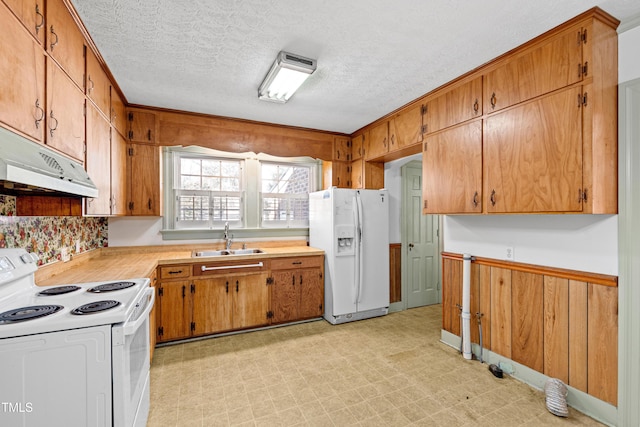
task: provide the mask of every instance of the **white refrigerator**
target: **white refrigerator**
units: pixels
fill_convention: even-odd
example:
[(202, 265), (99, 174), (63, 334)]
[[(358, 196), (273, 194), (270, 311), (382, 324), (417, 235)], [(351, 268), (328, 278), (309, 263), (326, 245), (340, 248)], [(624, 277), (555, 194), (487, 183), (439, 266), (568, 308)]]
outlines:
[(336, 324), (384, 315), (388, 313), (389, 301), (389, 199), (387, 190), (363, 190), (333, 188), (316, 192), (310, 194), (310, 246), (325, 250), (325, 303), (324, 318), (332, 324)]

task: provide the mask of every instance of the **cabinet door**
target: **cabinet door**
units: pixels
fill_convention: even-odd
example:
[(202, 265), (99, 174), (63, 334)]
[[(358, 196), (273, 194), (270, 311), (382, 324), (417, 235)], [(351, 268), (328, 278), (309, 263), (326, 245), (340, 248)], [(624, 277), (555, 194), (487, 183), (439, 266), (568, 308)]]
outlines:
[(356, 160), (361, 159), (364, 155), (364, 149), (365, 145), (364, 142), (367, 138), (365, 133), (352, 137), (351, 143), (352, 147), (351, 148), (352, 160)]
[[(45, 27), (45, 20), (43, 15), (44, 11), (44, 0), (3, 0), (5, 4), (9, 7), (27, 29), (40, 44), (44, 43)], [(7, 40), (4, 36), (2, 41), (6, 42)]]
[(111, 131), (111, 215), (125, 215), (127, 211), (127, 191), (126, 187), (127, 175), (127, 145), (124, 137), (120, 134), (112, 126)]
[(273, 283), (271, 287), (271, 310), (273, 313), (272, 322), (277, 323), (290, 322), (298, 319), (299, 315), (298, 311), (300, 296), (300, 285), (296, 283), (296, 270), (283, 270), (281, 271), (272, 271)]
[(86, 94), (95, 104), (98, 108), (106, 117), (110, 117), (110, 94), (111, 84), (106, 74), (102, 68), (95, 55), (89, 48), (87, 51), (87, 73)]
[(484, 75), (484, 112), (490, 113), (572, 84), (582, 80), (582, 58), (581, 25), (576, 25), (556, 36), (526, 50), (515, 57), (506, 59), (504, 63)]
[(425, 133), (431, 133), (463, 122), (478, 117), (482, 116), (482, 77), (477, 78), (462, 85), (452, 89), (434, 98), (428, 100), (425, 105), (425, 111), (423, 119)]
[(267, 324), (267, 312), (269, 309), (269, 292), (266, 281), (268, 276), (267, 272), (242, 276), (231, 276), (230, 285), (233, 285), (234, 298), (233, 311), (233, 329), (239, 329), (263, 325)]
[(160, 171), (159, 148), (156, 146), (140, 144), (129, 144), (127, 161), (128, 160), (127, 172), (129, 197), (128, 210), (128, 215), (141, 215), (156, 216), (160, 215)]
[(579, 212), (582, 208), (582, 127), (581, 88), (570, 88), (488, 117), (484, 126), (484, 192), (487, 213)]
[(334, 137), (334, 146), (333, 161), (351, 161), (352, 156), (351, 153), (351, 142), (350, 138), (346, 137)]
[(389, 149), (389, 141), (388, 122), (385, 122), (370, 129), (368, 142), (366, 142), (366, 159), (374, 159), (382, 156), (388, 153)]
[(84, 40), (83, 36), (64, 3), (64, 0), (48, 0), (46, 9), (47, 41), (47, 50), (54, 59), (65, 71), (77, 86), (84, 89), (84, 72), (85, 68), (84, 49)]
[(128, 128), (128, 132), (127, 136), (130, 142), (135, 142), (151, 143), (155, 142), (155, 115), (156, 114), (138, 111), (127, 111)]
[(193, 335), (202, 335), (220, 332), (229, 330), (233, 328), (232, 315), (232, 293), (236, 289), (232, 289), (231, 278), (220, 277), (211, 279), (193, 280), (193, 288), (189, 290), (192, 292), (193, 304), (192, 321), (194, 325), (192, 332)]
[(341, 162), (332, 162), (332, 185), (342, 188), (351, 188), (351, 163)]
[(363, 170), (364, 160), (360, 159), (355, 161), (351, 163), (351, 188), (356, 189), (360, 189), (364, 188), (364, 179)]
[(44, 86), (45, 58), (41, 48), (36, 41), (32, 38), (4, 5), (0, 3), (0, 36), (2, 40), (0, 44), (0, 76), (0, 121), (30, 136), (38, 141), (43, 141), (45, 124), (44, 120), (45, 112), (45, 90)]
[(84, 113), (85, 96), (72, 82), (60, 68), (53, 61), (47, 59), (47, 127), (46, 144), (84, 163), (85, 118)]
[(158, 308), (159, 312), (158, 321), (158, 328), (162, 330), (162, 334), (158, 334), (158, 341), (168, 341), (188, 337), (190, 333), (189, 328), (190, 319), (189, 312), (190, 310), (189, 305), (188, 292), (190, 281), (177, 281), (175, 282), (161, 282), (159, 287)]
[(87, 139), (86, 170), (92, 180), (98, 189), (98, 198), (86, 198), (86, 206), (85, 213), (88, 215), (111, 215), (111, 155), (110, 132), (110, 125), (90, 102), (87, 107)]
[(297, 274), (300, 289), (299, 318), (304, 319), (323, 316), (324, 306), (324, 281), (321, 269), (317, 268), (315, 269), (309, 269), (299, 270)]
[(111, 91), (111, 123), (115, 128), (122, 136), (126, 136), (127, 121), (126, 119), (125, 106), (123, 101), (119, 94), (112, 84)]
[(482, 213), (482, 122), (478, 120), (472, 122), (429, 135), (425, 139), (423, 155), (423, 214), (468, 213)]
[(395, 116), (389, 123), (389, 132), (390, 146), (389, 151), (399, 149), (419, 143), (423, 140), (422, 127), (422, 105), (418, 105)]

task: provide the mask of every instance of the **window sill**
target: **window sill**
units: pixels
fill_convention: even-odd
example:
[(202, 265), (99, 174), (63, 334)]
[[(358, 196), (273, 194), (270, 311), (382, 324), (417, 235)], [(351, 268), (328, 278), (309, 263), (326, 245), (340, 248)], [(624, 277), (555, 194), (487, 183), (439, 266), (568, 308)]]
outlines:
[[(271, 238), (284, 237), (288, 238), (297, 237), (309, 237), (309, 228), (260, 228), (248, 229), (244, 228), (242, 229), (230, 229), (228, 233), (232, 234), (234, 239), (259, 238)], [(186, 240), (209, 239), (223, 239), (224, 230), (220, 229), (165, 229), (160, 231), (162, 235), (162, 240)]]

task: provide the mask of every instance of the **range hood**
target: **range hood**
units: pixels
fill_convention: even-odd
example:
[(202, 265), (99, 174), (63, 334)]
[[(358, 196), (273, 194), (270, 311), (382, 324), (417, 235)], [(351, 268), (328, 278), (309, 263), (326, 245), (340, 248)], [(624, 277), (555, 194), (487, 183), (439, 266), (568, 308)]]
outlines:
[(6, 129), (0, 127), (0, 193), (4, 189), (9, 193), (45, 193), (51, 195), (70, 195), (94, 198), (98, 196), (98, 189), (91, 180), (81, 164), (53, 151), (47, 147), (33, 142)]

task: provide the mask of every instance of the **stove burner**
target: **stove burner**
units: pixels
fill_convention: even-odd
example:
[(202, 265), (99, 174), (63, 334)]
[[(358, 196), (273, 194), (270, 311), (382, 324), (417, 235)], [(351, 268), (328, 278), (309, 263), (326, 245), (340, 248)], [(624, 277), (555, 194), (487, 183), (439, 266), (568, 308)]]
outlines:
[(122, 282), (116, 282), (108, 283), (96, 286), (87, 290), (89, 292), (97, 293), (115, 291), (125, 289), (130, 287), (135, 286), (135, 282), (124, 281)]
[(92, 314), (101, 312), (119, 306), (120, 302), (112, 300), (103, 300), (89, 303), (81, 306), (71, 311), (72, 314), (77, 315)]
[(0, 324), (10, 324), (34, 319), (46, 316), (55, 313), (63, 308), (63, 306), (57, 305), (38, 305), (36, 306), (31, 306), (19, 308), (1, 313), (0, 314)]
[(72, 292), (77, 290), (81, 288), (78, 286), (68, 285), (66, 286), (61, 286), (49, 288), (42, 291), (37, 293), (37, 295), (42, 296), (51, 296), (60, 295)]

